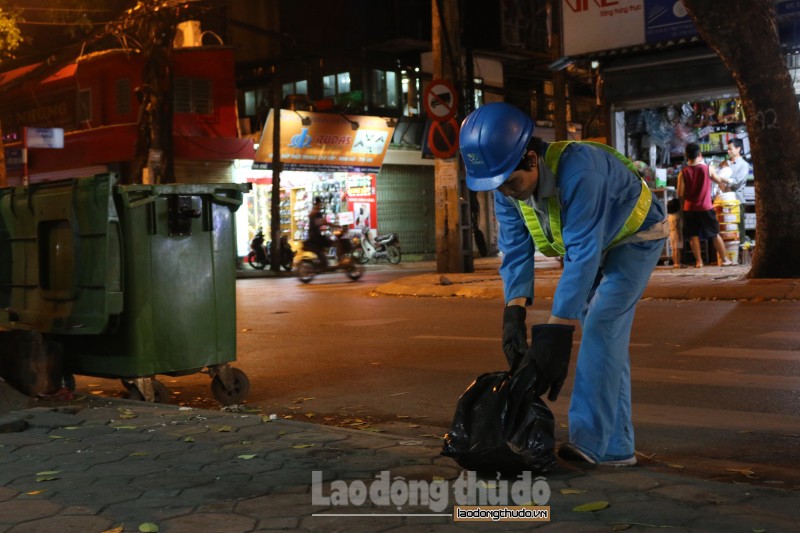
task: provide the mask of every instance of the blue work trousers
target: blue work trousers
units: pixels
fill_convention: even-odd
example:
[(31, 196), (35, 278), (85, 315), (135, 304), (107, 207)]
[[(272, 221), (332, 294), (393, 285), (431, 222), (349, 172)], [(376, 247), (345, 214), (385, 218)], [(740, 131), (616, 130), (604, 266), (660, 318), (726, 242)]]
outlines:
[(634, 435), (631, 416), (631, 391), (629, 345), (636, 304), (640, 299), (664, 248), (664, 239), (627, 243), (608, 250), (589, 296), (588, 305), (581, 317), (582, 335), (569, 412), (569, 440), (596, 460), (602, 461), (628, 458), (634, 455)]

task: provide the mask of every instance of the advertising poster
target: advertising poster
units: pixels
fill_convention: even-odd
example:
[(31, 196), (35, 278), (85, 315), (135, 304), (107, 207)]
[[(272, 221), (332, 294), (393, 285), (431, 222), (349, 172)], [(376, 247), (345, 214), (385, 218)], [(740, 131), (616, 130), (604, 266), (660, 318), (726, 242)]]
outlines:
[(655, 43), (685, 39), (697, 36), (697, 31), (683, 4), (678, 0), (646, 0), (645, 7), (646, 42), (651, 44)]
[(348, 208), (353, 214), (353, 229), (359, 229), (368, 228), (373, 230), (377, 230), (377, 207), (375, 189), (375, 174), (348, 174), (346, 182), (346, 191), (348, 202)]

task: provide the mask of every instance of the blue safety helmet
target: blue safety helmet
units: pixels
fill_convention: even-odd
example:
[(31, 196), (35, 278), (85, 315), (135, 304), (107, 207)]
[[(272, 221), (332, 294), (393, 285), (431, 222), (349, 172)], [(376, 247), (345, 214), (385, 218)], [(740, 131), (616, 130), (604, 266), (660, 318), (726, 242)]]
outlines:
[(534, 123), (532, 119), (517, 108), (507, 103), (497, 102), (487, 104), (470, 113), (463, 122), (460, 131), (460, 151), (465, 164), (467, 186), (474, 191), (486, 191), (495, 189), (504, 183), (519, 164), (525, 154), (528, 142), (534, 131)]

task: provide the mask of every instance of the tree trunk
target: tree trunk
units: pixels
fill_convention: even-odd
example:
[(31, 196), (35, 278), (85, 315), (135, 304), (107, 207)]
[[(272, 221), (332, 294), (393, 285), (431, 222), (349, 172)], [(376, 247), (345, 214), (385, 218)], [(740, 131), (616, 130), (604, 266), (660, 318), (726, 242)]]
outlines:
[(731, 73), (737, 85), (745, 113), (755, 175), (757, 228), (755, 254), (748, 276), (752, 278), (800, 278), (800, 152), (794, 148), (800, 145), (800, 111), (778, 36), (774, 2), (770, 0), (754, 0), (725, 3), (725, 16), (720, 16), (721, 3), (717, 0), (682, 0), (703, 39), (717, 54)]

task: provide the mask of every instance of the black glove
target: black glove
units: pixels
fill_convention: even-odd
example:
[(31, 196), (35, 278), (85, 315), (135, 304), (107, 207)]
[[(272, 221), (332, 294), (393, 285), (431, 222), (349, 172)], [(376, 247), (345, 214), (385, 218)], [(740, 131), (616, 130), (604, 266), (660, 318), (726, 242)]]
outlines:
[(515, 361), (522, 357), (528, 349), (527, 337), (526, 312), (524, 306), (514, 305), (504, 307), (503, 320), (503, 330), (502, 341), (503, 351), (508, 363), (510, 369), (513, 367)]
[(573, 339), (574, 326), (561, 324), (540, 324), (532, 327), (531, 334), (531, 345), (529, 356), (536, 366), (536, 377), (533, 384), (534, 394), (540, 396), (549, 390), (548, 398), (551, 402), (556, 400), (567, 376)]

